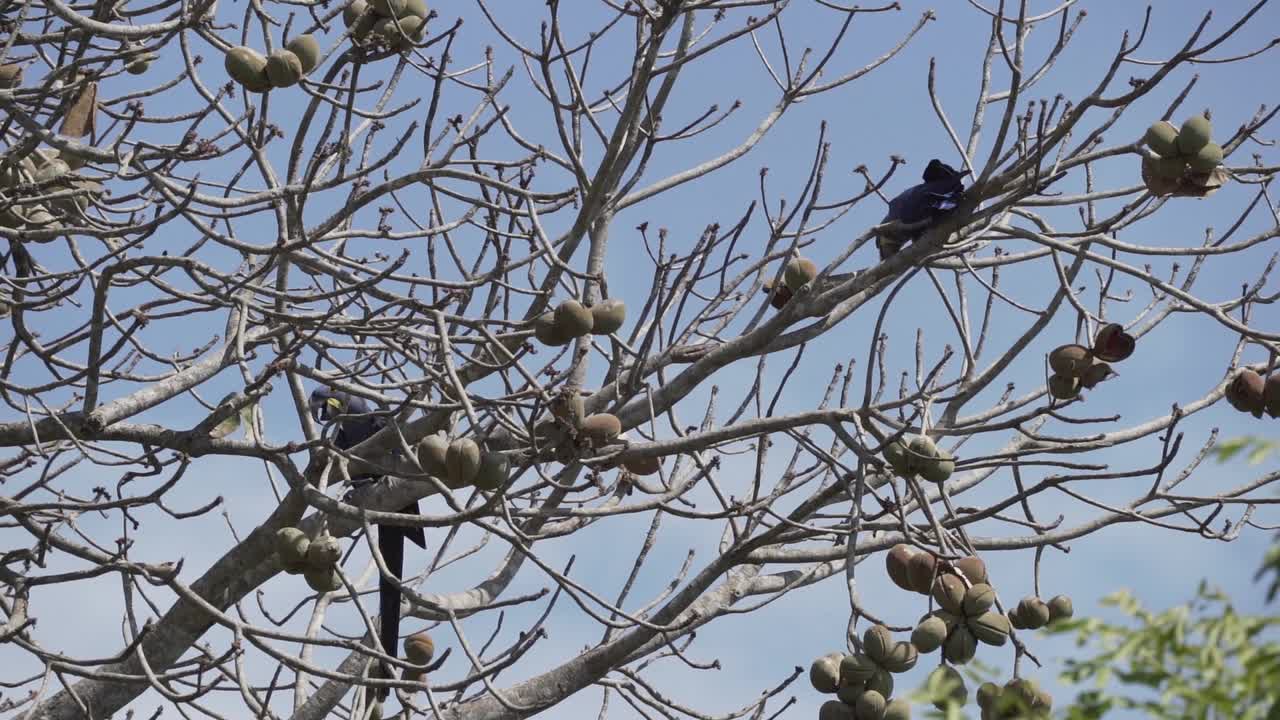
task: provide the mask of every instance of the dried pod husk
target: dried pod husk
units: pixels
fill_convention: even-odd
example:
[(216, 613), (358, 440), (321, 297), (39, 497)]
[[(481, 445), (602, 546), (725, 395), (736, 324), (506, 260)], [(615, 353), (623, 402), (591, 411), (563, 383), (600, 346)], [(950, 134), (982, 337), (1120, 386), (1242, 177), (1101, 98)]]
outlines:
[(945, 640), (949, 630), (948, 625), (939, 617), (928, 617), (915, 627), (912, 633), (911, 642), (920, 653), (930, 653), (940, 647)]
[(866, 690), (857, 697), (854, 706), (854, 713), (856, 720), (882, 720), (886, 703), (885, 697), (875, 690)]
[(317, 569), (331, 567), (340, 560), (342, 552), (339, 540), (329, 535), (323, 535), (312, 541), (308, 547), (306, 557), (308, 565)]
[(1168, 181), (1180, 181), (1185, 174), (1187, 169), (1186, 158), (1181, 156), (1159, 157), (1151, 166), (1154, 175), (1159, 178)]
[(509, 460), (505, 454), (498, 452), (484, 452), (481, 456), (480, 464), (473, 482), (475, 487), (488, 491), (496, 491), (507, 483), (509, 472)]
[(1122, 361), (1131, 356), (1136, 346), (1136, 341), (1132, 336), (1125, 332), (1123, 326), (1117, 323), (1112, 323), (1101, 327), (1095, 337), (1093, 349), (1093, 355), (1100, 360), (1110, 363)]
[(916, 665), (918, 658), (918, 651), (912, 643), (905, 641), (898, 641), (891, 647), (889, 651), (879, 663), (882, 667), (892, 673), (904, 673), (909, 671)]
[(840, 686), (849, 686), (865, 684), (874, 676), (878, 668), (872, 659), (862, 652), (851, 655), (844, 655), (841, 659), (840, 665), (839, 682)]
[(963, 604), (966, 594), (966, 588), (963, 580), (954, 574), (940, 573), (934, 583), (932, 590), (933, 597), (943, 609), (956, 614), (963, 614)]
[(590, 309), (593, 321), (592, 322), (591, 334), (598, 335), (608, 335), (618, 331), (624, 325), (626, 314), (625, 302), (615, 298), (610, 298), (594, 304)]
[(0, 65), (0, 89), (13, 89), (21, 84), (23, 72), (23, 66), (15, 63)]
[(324, 593), (337, 591), (343, 587), (341, 580), (336, 567), (331, 566), (320, 568), (313, 567), (304, 571), (303, 575), (308, 587), (317, 592)]
[(534, 318), (532, 322), (535, 338), (544, 345), (551, 346), (564, 346), (575, 338), (563, 332), (555, 322), (555, 313), (549, 311)]
[(1265, 393), (1266, 383), (1259, 374), (1247, 368), (1243, 368), (1238, 372), (1233, 380), (1227, 387), (1225, 393), (1226, 398), (1233, 408), (1243, 412), (1248, 412), (1260, 417), (1266, 406)]
[(865, 630), (863, 636), (864, 650), (867, 656), (878, 664), (883, 664), (883, 660), (887, 657), (894, 644), (891, 631), (883, 625), (875, 625)]
[(415, 16), (425, 20), (428, 15), (428, 7), (425, 0), (406, 0), (404, 11), (401, 16)]
[(447, 472), (446, 457), (449, 445), (448, 438), (439, 433), (426, 436), (417, 445), (417, 458), (420, 465), (426, 473), (447, 482)]
[(369, 5), (375, 13), (386, 18), (394, 18), (398, 17), (404, 13), (406, 6), (406, 0), (369, 0)]
[(1153, 151), (1163, 157), (1175, 156), (1178, 152), (1177, 144), (1178, 130), (1174, 125), (1166, 121), (1157, 121), (1150, 126), (1145, 133), (1143, 141)]
[(1198, 151), (1188, 159), (1188, 164), (1193, 172), (1202, 173), (1210, 172), (1221, 164), (1224, 156), (1223, 149), (1215, 143), (1210, 142), (1205, 145)]
[(985, 562), (976, 556), (967, 556), (952, 563), (953, 567), (960, 572), (968, 579), (971, 584), (989, 584), (989, 578)]
[(1263, 390), (1264, 408), (1268, 415), (1273, 418), (1280, 417), (1280, 373), (1274, 373), (1266, 379)]
[(940, 692), (934, 701), (934, 706), (940, 710), (945, 710), (950, 700), (962, 706), (967, 700), (968, 692), (962, 675), (954, 668), (947, 665), (941, 665), (931, 672), (926, 685)]
[(1081, 389), (1080, 379), (1061, 375), (1054, 374), (1049, 377), (1047, 384), (1047, 388), (1050, 395), (1054, 398), (1060, 400), (1069, 400), (1078, 396)]
[(885, 460), (896, 474), (902, 477), (908, 477), (912, 474), (906, 445), (900, 438), (885, 445), (883, 452), (883, 456)]
[(986, 644), (996, 646), (1004, 646), (1010, 632), (1010, 621), (1002, 614), (995, 611), (988, 611), (976, 617), (969, 618), (966, 623), (969, 629), (978, 640)]
[(936, 457), (931, 461), (924, 462), (919, 469), (919, 474), (924, 480), (936, 483), (942, 483), (951, 477), (955, 469), (955, 462), (953, 456), (946, 450), (940, 448), (936, 450)]
[(783, 281), (786, 286), (794, 292), (799, 290), (816, 277), (818, 270), (814, 262), (806, 258), (797, 257), (791, 259), (787, 264), (784, 270)]
[(576, 300), (569, 299), (559, 304), (554, 311), (554, 318), (556, 326), (561, 334), (576, 338), (589, 334), (593, 326), (593, 318), (591, 312)]
[(1212, 129), (1210, 120), (1204, 114), (1197, 114), (1187, 119), (1180, 128), (1177, 138), (1177, 145), (1180, 153), (1189, 156), (1195, 154), (1211, 141)]
[(763, 291), (769, 298), (771, 307), (777, 310), (781, 310), (790, 300), (794, 294), (792, 290), (784, 285), (779, 285), (776, 289), (773, 285), (772, 280), (766, 280), (763, 287)]
[(446, 475), (451, 487), (459, 487), (469, 485), (473, 483), (479, 471), (481, 456), (481, 452), (478, 445), (472, 440), (468, 438), (461, 438), (450, 443), (446, 453)]
[(910, 560), (917, 552), (912, 546), (901, 543), (894, 546), (886, 555), (886, 569), (892, 581), (900, 588), (909, 591), (913, 590), (910, 580), (908, 567)]
[(275, 50), (267, 57), (266, 72), (269, 80), (273, 87), (280, 88), (290, 87), (297, 84), (301, 79), (304, 73), (301, 61), (297, 55), (288, 50)]
[(580, 433), (596, 446), (603, 446), (616, 439), (622, 430), (620, 420), (614, 415), (607, 413), (598, 413), (586, 417), (579, 428)]
[(267, 64), (267, 58), (253, 49), (246, 46), (237, 46), (227, 52), (224, 61), (225, 68), (229, 75), (240, 85), (251, 92), (266, 92), (271, 86), (266, 70)]
[(911, 558), (908, 567), (908, 573), (912, 591), (926, 595), (931, 593), (936, 565), (936, 558), (928, 552), (919, 552)]
[(1077, 344), (1069, 344), (1057, 347), (1049, 353), (1048, 360), (1050, 367), (1054, 373), (1065, 376), (1080, 378), (1093, 362), (1092, 352), (1087, 348)]
[(1143, 155), (1141, 163), (1141, 176), (1144, 184), (1152, 195), (1159, 197), (1178, 194), (1181, 186), (1180, 177), (1167, 178), (1157, 173), (1157, 162)]
[(812, 661), (809, 672), (809, 680), (814, 689), (819, 692), (828, 694), (835, 693), (840, 683), (840, 668), (842, 657), (842, 653), (831, 653)]
[(428, 665), (434, 656), (434, 642), (425, 630), (411, 635), (404, 640), (403, 646), (406, 659), (416, 665)]
[(910, 704), (908, 700), (902, 698), (898, 698), (890, 701), (885, 708), (882, 720), (910, 720), (911, 717)]
[(1088, 389), (1092, 389), (1102, 382), (1116, 375), (1109, 364), (1102, 362), (1095, 362), (1080, 376), (1080, 382), (1083, 388)]
[(285, 48), (296, 55), (300, 62), (304, 74), (309, 73), (318, 65), (321, 55), (321, 49), (318, 41), (312, 34), (303, 34), (290, 39)]
[(988, 612), (994, 604), (996, 597), (994, 589), (985, 583), (979, 583), (971, 586), (966, 590), (963, 600), (963, 614), (970, 617), (976, 617)]
[(1050, 611), (1047, 605), (1039, 597), (1030, 596), (1022, 598), (1015, 611), (1023, 628), (1030, 630), (1039, 629), (1048, 623)]
[(1049, 622), (1054, 622), (1060, 620), (1070, 619), (1073, 615), (1073, 604), (1069, 596), (1060, 594), (1050, 599), (1047, 604), (1049, 612)]
[(828, 700), (819, 709), (818, 720), (855, 720), (853, 707), (839, 700)]
[(959, 665), (966, 664), (976, 655), (977, 639), (966, 624), (960, 624), (953, 628), (943, 646), (943, 656), (948, 662)]
[(980, 685), (975, 694), (975, 699), (979, 707), (984, 710), (988, 709), (1001, 694), (1001, 690), (1000, 686), (992, 682), (985, 682)]
[(282, 565), (297, 566), (306, 564), (310, 540), (303, 531), (295, 527), (286, 527), (278, 530), (275, 535), (275, 549), (281, 560)]

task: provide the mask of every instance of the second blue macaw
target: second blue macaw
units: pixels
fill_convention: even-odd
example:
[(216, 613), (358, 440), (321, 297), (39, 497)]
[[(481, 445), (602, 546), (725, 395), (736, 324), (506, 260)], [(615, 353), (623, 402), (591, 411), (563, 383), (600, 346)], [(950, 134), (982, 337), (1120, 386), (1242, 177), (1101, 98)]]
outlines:
[[(881, 224), (896, 221), (906, 224), (916, 224), (925, 221), (936, 222), (958, 206), (965, 190), (962, 179), (969, 171), (959, 171), (937, 159), (929, 162), (922, 175), (923, 183), (913, 186), (890, 200), (888, 211)], [(883, 230), (877, 237), (877, 247), (883, 261), (897, 252), (906, 244), (918, 238), (928, 227), (924, 226), (913, 230)]]

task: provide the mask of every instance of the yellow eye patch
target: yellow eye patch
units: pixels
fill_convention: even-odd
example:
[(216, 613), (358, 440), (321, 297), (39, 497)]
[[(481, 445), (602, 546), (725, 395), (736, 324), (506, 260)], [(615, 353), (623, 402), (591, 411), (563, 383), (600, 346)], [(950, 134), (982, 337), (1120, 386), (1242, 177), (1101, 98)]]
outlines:
[(335, 397), (329, 397), (326, 402), (327, 405), (337, 410), (343, 409), (343, 403), (339, 398)]

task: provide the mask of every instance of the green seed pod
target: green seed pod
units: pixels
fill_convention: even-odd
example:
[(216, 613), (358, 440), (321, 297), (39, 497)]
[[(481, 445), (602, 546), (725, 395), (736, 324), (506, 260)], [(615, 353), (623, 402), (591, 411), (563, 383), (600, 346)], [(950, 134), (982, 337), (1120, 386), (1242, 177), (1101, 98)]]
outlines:
[(882, 720), (886, 703), (885, 697), (875, 690), (866, 690), (855, 700), (854, 713), (856, 720)]
[(859, 684), (855, 685), (842, 685), (837, 688), (836, 695), (839, 700), (851, 708), (856, 704), (858, 698), (866, 689), (865, 684)]
[(811, 665), (809, 672), (810, 683), (817, 692), (830, 694), (836, 692), (839, 686), (840, 676), (840, 665), (842, 658), (842, 653), (831, 653), (815, 660)]
[(892, 695), (894, 686), (894, 679), (892, 674), (881, 668), (877, 668), (870, 678), (866, 681), (865, 690), (873, 690), (880, 693), (883, 697), (889, 697)]
[(935, 616), (926, 618), (912, 631), (911, 642), (920, 653), (931, 653), (942, 645), (949, 631), (947, 625), (942, 619)]
[(905, 641), (899, 641), (894, 644), (880, 662), (882, 667), (892, 673), (904, 673), (909, 671), (916, 665), (918, 658), (918, 651), (912, 643)]
[(1191, 169), (1196, 172), (1208, 173), (1212, 171), (1222, 163), (1224, 154), (1222, 148), (1215, 143), (1210, 142), (1205, 145), (1194, 155), (1189, 158), (1188, 163)]
[(1152, 165), (1152, 170), (1156, 177), (1167, 180), (1174, 180), (1182, 177), (1187, 167), (1185, 158), (1181, 156), (1175, 156), (1171, 157), (1162, 157), (1157, 159)]
[(472, 484), (479, 471), (481, 455), (478, 445), (472, 440), (468, 438), (461, 438), (450, 443), (446, 453), (446, 475), (451, 487), (459, 487)]
[(946, 665), (941, 665), (931, 672), (927, 681), (927, 686), (935, 689), (938, 693), (934, 702), (935, 707), (944, 711), (950, 700), (962, 706), (967, 700), (968, 693), (962, 675), (953, 667)]
[(915, 592), (926, 595), (930, 593), (933, 585), (936, 562), (935, 556), (927, 552), (919, 552), (910, 559), (908, 566), (908, 571), (911, 587)]
[(875, 663), (881, 664), (888, 655), (894, 643), (891, 631), (882, 625), (874, 625), (866, 630), (863, 635), (864, 651)]
[(1078, 396), (1081, 388), (1081, 384), (1079, 379), (1055, 374), (1050, 376), (1047, 386), (1049, 394), (1054, 398), (1061, 400), (1069, 400)]
[(899, 698), (890, 701), (885, 708), (882, 720), (910, 720), (911, 716), (910, 703), (905, 699)]
[(378, 23), (377, 28), (379, 33), (390, 48), (396, 50), (401, 50), (408, 47), (420, 38), (423, 25), (422, 19), (412, 15), (406, 15), (399, 18), (387, 18)]
[(818, 720), (855, 720), (853, 707), (838, 700), (829, 700), (822, 705), (819, 709)]
[(886, 569), (893, 583), (904, 590), (912, 591), (912, 587), (910, 581), (908, 569), (910, 560), (917, 552), (914, 548), (904, 543), (900, 543), (894, 546), (886, 555)]
[(591, 333), (595, 335), (608, 335), (618, 331), (624, 323), (626, 310), (625, 305), (620, 299), (610, 298), (597, 303), (590, 308), (593, 320)]
[(938, 457), (938, 450), (932, 439), (925, 435), (920, 435), (913, 438), (908, 445), (907, 457), (909, 466), (912, 471), (918, 472), (925, 466), (930, 464), (932, 460)]
[(292, 38), (286, 45), (286, 49), (298, 57), (304, 74), (309, 73), (318, 65), (321, 55), (321, 49), (318, 41), (312, 34), (304, 34)]
[(368, 3), (364, 0), (352, 0), (343, 8), (343, 17), (344, 23), (349, 29), (368, 9)]
[(1047, 605), (1038, 597), (1030, 596), (1022, 598), (1015, 611), (1021, 623), (1026, 629), (1033, 630), (1039, 629), (1049, 622), (1050, 611)]
[(1178, 151), (1177, 147), (1178, 129), (1167, 121), (1157, 121), (1148, 128), (1144, 136), (1144, 143), (1154, 152), (1163, 157), (1171, 157), (1177, 155)]
[(244, 88), (252, 92), (264, 92), (272, 86), (266, 72), (267, 64), (267, 59), (255, 50), (245, 46), (237, 46), (228, 51), (225, 57), (224, 64), (226, 70), (231, 77)]
[(447, 471), (446, 458), (450, 440), (440, 434), (427, 435), (417, 446), (417, 459), (426, 474), (439, 478), (447, 484)]
[(563, 333), (555, 322), (555, 316), (553, 312), (547, 312), (538, 316), (532, 321), (535, 338), (544, 345), (551, 346), (563, 346), (572, 341), (573, 337)]
[(590, 311), (575, 300), (569, 299), (559, 304), (554, 311), (554, 321), (561, 334), (576, 338), (589, 334), (593, 326), (593, 317)]
[(295, 527), (287, 527), (277, 530), (275, 537), (275, 549), (281, 560), (282, 564), (297, 565), (306, 563), (310, 540), (303, 531)]
[(405, 656), (408, 661), (418, 665), (425, 665), (431, 662), (434, 655), (434, 643), (426, 631), (422, 631), (411, 635), (404, 640), (403, 644)]
[(299, 82), (304, 73), (301, 61), (297, 55), (288, 50), (275, 50), (267, 57), (266, 72), (269, 80), (274, 88), (283, 88), (293, 86)]
[(985, 710), (990, 707), (999, 696), (1001, 692), (1001, 687), (991, 682), (984, 682), (979, 687), (976, 692), (975, 698), (979, 707)]
[(961, 624), (953, 628), (943, 646), (943, 656), (947, 661), (957, 665), (967, 664), (976, 655), (977, 639), (966, 625)]
[(955, 471), (955, 462), (953, 456), (945, 450), (938, 448), (936, 452), (936, 456), (934, 460), (925, 463), (919, 468), (920, 475), (924, 480), (936, 483), (944, 483)]
[(339, 574), (335, 567), (326, 567), (324, 568), (310, 568), (303, 573), (304, 578), (309, 587), (317, 592), (324, 593), (337, 591), (343, 587)]
[(141, 75), (146, 73), (149, 69), (152, 61), (156, 60), (156, 55), (149, 53), (145, 53), (127, 62), (125, 68), (127, 73), (134, 75)]
[(963, 601), (963, 614), (969, 617), (977, 617), (987, 612), (994, 604), (996, 596), (994, 590), (988, 585), (980, 582), (969, 587), (965, 593)]
[(406, 6), (406, 0), (370, 0), (369, 4), (373, 11), (379, 15), (386, 18), (394, 18), (398, 17), (404, 13)]
[(878, 668), (872, 659), (864, 654), (859, 653), (843, 656), (840, 663), (840, 671), (839, 684), (843, 686), (860, 685), (869, 681), (874, 675)]
[(1181, 153), (1189, 156), (1195, 154), (1211, 141), (1212, 127), (1209, 119), (1202, 114), (1198, 114), (1187, 119), (1183, 124), (1178, 134), (1177, 141), (1178, 148)]
[(784, 270), (783, 282), (792, 292), (797, 292), (816, 277), (818, 270), (814, 262), (806, 258), (798, 257), (790, 260)]
[(888, 443), (883, 450), (883, 455), (885, 460), (896, 474), (902, 477), (908, 477), (912, 474), (906, 446), (901, 439)]
[(324, 535), (311, 542), (307, 549), (306, 558), (307, 563), (311, 568), (320, 569), (331, 567), (340, 560), (342, 552), (339, 541), (335, 537)]
[(425, 20), (428, 15), (428, 7), (425, 0), (406, 0), (405, 7), (401, 17), (406, 16), (414, 16)]
[(509, 460), (505, 454), (496, 452), (486, 452), (481, 455), (480, 465), (474, 480), (474, 485), (478, 488), (489, 491), (495, 491), (502, 487), (507, 482), (509, 474)]
[(1010, 623), (1004, 615), (995, 611), (989, 611), (977, 617), (968, 618), (967, 624), (969, 629), (978, 640), (986, 644), (996, 646), (1004, 646), (1010, 631)]
[(958, 576), (949, 573), (945, 574), (940, 573), (935, 580), (932, 590), (932, 596), (943, 609), (956, 614), (963, 614), (963, 604), (966, 594), (966, 589), (964, 583)]
[(583, 420), (579, 430), (594, 446), (602, 446), (614, 440), (621, 432), (621, 423), (616, 416), (606, 413), (599, 413), (588, 416)]
[(1054, 373), (1067, 377), (1078, 378), (1089, 368), (1093, 361), (1092, 353), (1088, 348), (1077, 344), (1059, 346), (1049, 353), (1048, 359), (1050, 367)]
[(1071, 600), (1068, 596), (1060, 594), (1050, 599), (1047, 605), (1049, 612), (1049, 622), (1054, 622), (1060, 619), (1070, 619), (1073, 615), (1073, 604)]
[(978, 556), (967, 556), (953, 563), (953, 566), (963, 574), (968, 579), (971, 584), (989, 584), (989, 579), (987, 569), (984, 562)]
[(16, 64), (4, 64), (0, 66), (0, 89), (13, 89), (21, 84), (23, 72), (23, 66)]

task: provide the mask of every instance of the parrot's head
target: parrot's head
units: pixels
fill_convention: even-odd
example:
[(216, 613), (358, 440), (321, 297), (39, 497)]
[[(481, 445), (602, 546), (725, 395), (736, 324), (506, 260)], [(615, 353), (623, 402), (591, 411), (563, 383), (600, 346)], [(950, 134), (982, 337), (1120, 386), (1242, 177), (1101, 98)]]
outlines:
[(309, 408), (314, 419), (319, 422), (326, 422), (348, 410), (349, 398), (345, 393), (338, 393), (326, 388), (318, 388), (310, 395)]

